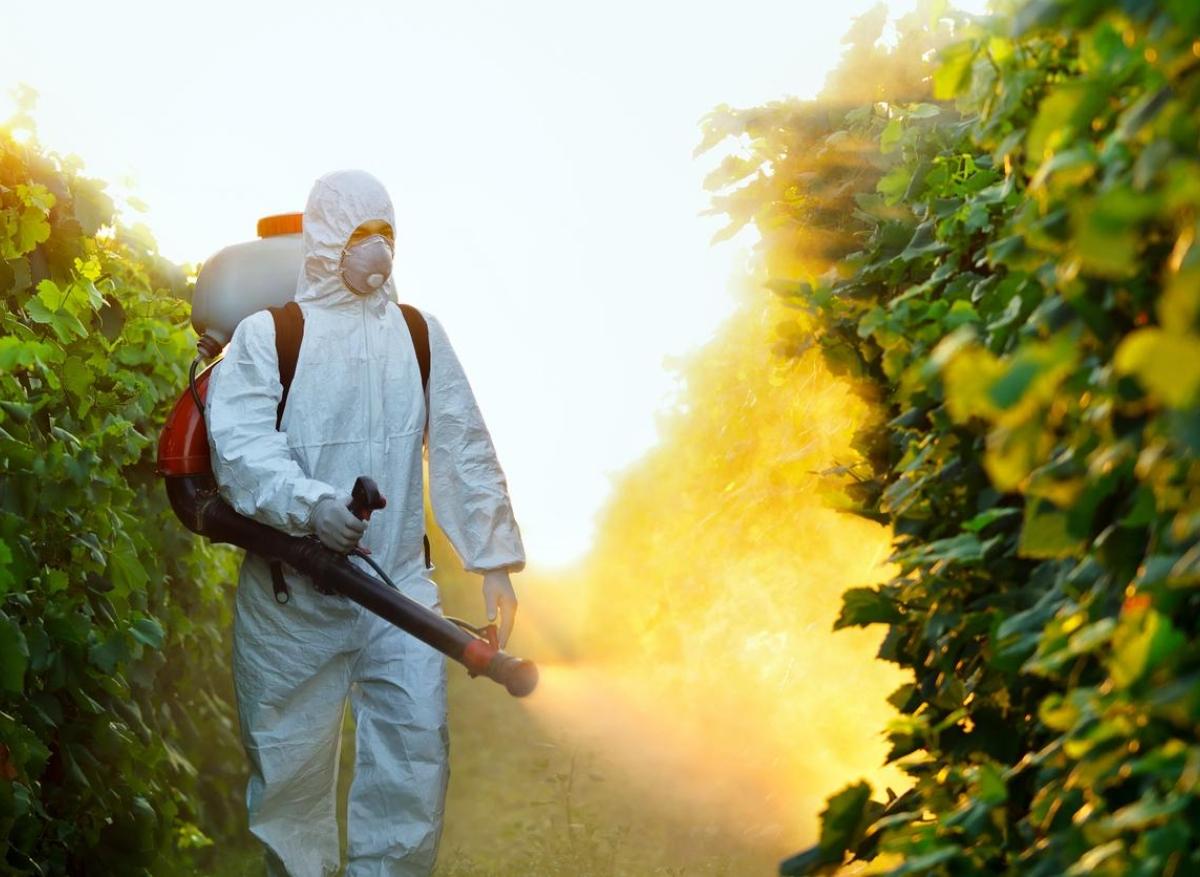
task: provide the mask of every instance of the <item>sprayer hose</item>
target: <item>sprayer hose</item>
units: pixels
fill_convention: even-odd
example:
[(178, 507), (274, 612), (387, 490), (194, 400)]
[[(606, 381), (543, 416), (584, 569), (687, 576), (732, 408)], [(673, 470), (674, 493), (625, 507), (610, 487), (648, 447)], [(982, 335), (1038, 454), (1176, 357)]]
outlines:
[(370, 556), (365, 553), (360, 553), (356, 552), (354, 556), (358, 557), (366, 562), (378, 575), (386, 584), (395, 590), (399, 591), (399, 589), (384, 571)]
[(193, 360), (190, 366), (189, 373), (189, 388), (196, 406), (197, 411), (202, 423), (206, 425), (205, 416), (204, 403), (197, 388), (196, 381), (196, 376), (197, 370), (204, 360), (203, 354), (198, 354)]
[[(445, 620), (450, 622), (462, 629), (481, 639), (486, 640), (486, 633), (484, 628), (477, 626), (457, 617), (446, 615)], [(386, 584), (395, 590), (399, 591), (399, 589), (379, 565), (368, 554), (355, 552), (355, 555), (369, 564), (382, 580)]]

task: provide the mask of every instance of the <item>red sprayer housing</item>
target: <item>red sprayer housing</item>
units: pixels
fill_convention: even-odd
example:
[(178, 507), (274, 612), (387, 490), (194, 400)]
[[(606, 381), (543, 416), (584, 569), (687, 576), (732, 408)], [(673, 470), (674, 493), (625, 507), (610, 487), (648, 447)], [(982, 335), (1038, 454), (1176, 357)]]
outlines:
[[(195, 398), (190, 391), (185, 391), (177, 401), (160, 436), (157, 461), (157, 474), (164, 477), (175, 477), (211, 474), (210, 449), (202, 411), (197, 407)], [(195, 383), (196, 393), (203, 403), (206, 398), (213, 363), (197, 376)]]

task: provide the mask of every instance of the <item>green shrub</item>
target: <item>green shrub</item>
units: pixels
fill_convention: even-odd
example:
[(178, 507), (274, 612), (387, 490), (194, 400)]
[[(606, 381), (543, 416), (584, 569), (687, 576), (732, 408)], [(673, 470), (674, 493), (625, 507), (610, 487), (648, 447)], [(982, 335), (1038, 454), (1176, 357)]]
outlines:
[[(931, 77), (932, 96), (867, 103), (847, 113), (816, 102), (713, 115), (709, 141), (746, 134), (752, 158), (713, 182), (734, 222), (757, 221), (771, 287), (795, 307), (831, 362), (889, 409), (888, 430), (860, 437), (864, 462), (851, 489), (864, 513), (893, 525), (896, 576), (884, 585), (847, 592), (839, 626), (887, 624), (881, 657), (911, 670), (914, 678), (891, 698), (903, 715), (889, 730), (891, 757), (913, 778), (913, 788), (878, 802), (862, 782), (829, 799), (817, 845), (783, 864), (787, 874), (829, 873), (851, 859), (873, 860), (876, 872), (900, 874), (1188, 874), (1200, 871), (1200, 743), (1200, 458), (1200, 245), (1200, 4), (1168, 0), (1111, 4), (1036, 0), (982, 23), (962, 19)], [(831, 272), (804, 271), (813, 240), (838, 259)]]
[(102, 185), (81, 175), (76, 164), (39, 150), (26, 115), (0, 129), (0, 290), (6, 299), (0, 332), (0, 838), (4, 841), (1, 870), (24, 874), (128, 874), (192, 872), (211, 832), (227, 830), (236, 818), (242, 759), (232, 722), (224, 632), (228, 626), (231, 559), (194, 539), (175, 521), (154, 472), (156, 435), (185, 381), (191, 346), (186, 328), (188, 284), (182, 270), (159, 257), (147, 233), (120, 225)]

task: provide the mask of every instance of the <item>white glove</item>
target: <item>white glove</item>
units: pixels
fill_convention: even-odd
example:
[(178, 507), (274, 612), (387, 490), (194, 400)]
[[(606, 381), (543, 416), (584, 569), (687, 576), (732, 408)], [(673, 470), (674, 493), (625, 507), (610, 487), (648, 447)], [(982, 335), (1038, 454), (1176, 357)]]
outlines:
[(496, 622), (498, 607), (501, 617), (499, 629), (499, 644), (502, 649), (506, 646), (514, 624), (518, 601), (507, 571), (503, 570), (493, 570), (485, 573), (482, 587), (486, 611), (489, 622)]
[(359, 519), (337, 497), (325, 497), (318, 502), (312, 514), (312, 523), (314, 531), (322, 543), (330, 549), (345, 554), (356, 548), (367, 528), (367, 522)]

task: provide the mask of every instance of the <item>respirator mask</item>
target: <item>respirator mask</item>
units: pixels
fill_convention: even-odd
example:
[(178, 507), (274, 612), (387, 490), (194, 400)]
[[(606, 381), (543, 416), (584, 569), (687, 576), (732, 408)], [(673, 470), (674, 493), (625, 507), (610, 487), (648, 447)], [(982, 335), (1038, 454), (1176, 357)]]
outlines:
[(381, 287), (391, 274), (393, 263), (392, 244), (381, 234), (372, 234), (345, 248), (342, 253), (339, 269), (344, 285), (354, 293), (361, 296), (369, 295)]

